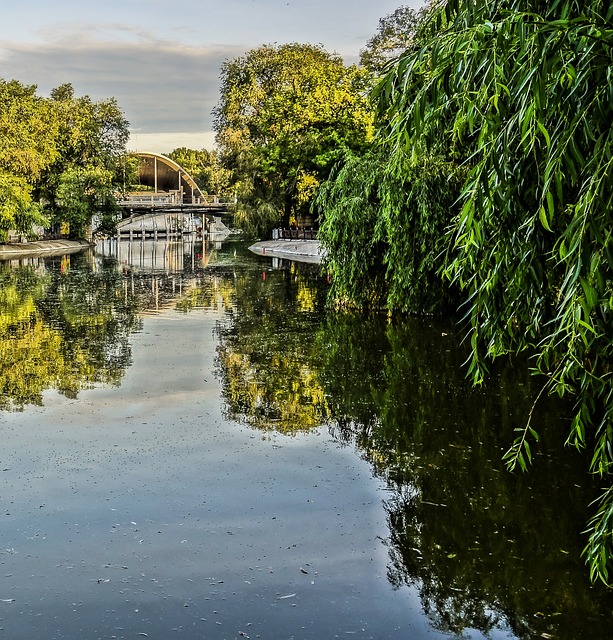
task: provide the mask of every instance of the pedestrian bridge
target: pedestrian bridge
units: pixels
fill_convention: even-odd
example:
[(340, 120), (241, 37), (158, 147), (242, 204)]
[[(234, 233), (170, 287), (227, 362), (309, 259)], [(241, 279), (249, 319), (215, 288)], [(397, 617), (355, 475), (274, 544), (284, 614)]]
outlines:
[(204, 194), (187, 171), (176, 162), (166, 156), (150, 152), (136, 152), (132, 154), (139, 159), (138, 178), (138, 184), (148, 189), (128, 193), (118, 203), (120, 207), (133, 213), (139, 211), (150, 211), (156, 209), (182, 208), (208, 209), (220, 212), (228, 209), (233, 202), (233, 198), (223, 198), (218, 195)]

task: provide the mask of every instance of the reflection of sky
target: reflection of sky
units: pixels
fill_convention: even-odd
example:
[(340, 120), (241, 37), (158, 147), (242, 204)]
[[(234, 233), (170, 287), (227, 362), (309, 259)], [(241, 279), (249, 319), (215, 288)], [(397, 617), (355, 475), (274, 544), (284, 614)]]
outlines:
[(261, 433), (222, 420), (219, 385), (213, 374), (216, 341), (212, 333), (219, 318), (212, 312), (193, 312), (187, 315), (172, 313), (145, 319), (143, 331), (132, 337), (134, 362), (119, 387), (82, 392), (76, 401), (47, 392), (44, 409), (28, 407), (23, 413), (0, 414), (0, 435), (2, 442), (3, 541), (0, 550), (3, 578), (2, 599), (0, 621), (6, 637), (123, 637), (204, 638), (237, 637), (240, 630), (255, 638), (356, 636), (362, 638), (435, 637), (419, 614), (419, 605), (409, 590), (392, 591), (386, 577), (387, 550), (380, 539), (388, 536), (379, 482), (373, 478), (368, 464), (356, 456), (351, 448), (338, 448), (324, 432), (290, 438)]
[(176, 3), (169, 0), (108, 0), (103, 3), (79, 0), (59, 0), (51, 4), (46, 0), (23, 0), (3, 6), (0, 24), (0, 57), (2, 77), (38, 85), (42, 94), (65, 82), (72, 82), (78, 95), (87, 94), (97, 99), (115, 96), (133, 127), (132, 146), (140, 150), (167, 151), (179, 146), (201, 147), (211, 145), (211, 110), (218, 100), (218, 77), (222, 61), (241, 55), (247, 50), (265, 43), (310, 42), (339, 53), (349, 62), (356, 62), (359, 51), (376, 30), (379, 18), (391, 13), (401, 4), (421, 6), (421, 0), (400, 3), (389, 0), (338, 0), (332, 3), (321, 0), (227, 0), (223, 2), (192, 0)]

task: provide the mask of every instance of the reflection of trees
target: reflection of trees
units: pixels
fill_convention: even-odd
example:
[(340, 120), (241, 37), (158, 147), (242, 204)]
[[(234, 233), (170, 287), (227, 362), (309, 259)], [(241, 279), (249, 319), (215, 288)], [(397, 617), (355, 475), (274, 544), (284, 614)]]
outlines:
[(355, 442), (376, 470), (386, 480), (391, 496), (384, 502), (390, 528), (388, 577), (393, 586), (414, 585), (419, 591), (424, 609), (437, 629), (455, 634), (472, 627), (487, 633), (496, 627), (508, 627), (519, 637), (582, 637), (586, 617), (591, 617), (591, 633), (604, 638), (612, 601), (597, 598), (580, 558), (585, 505), (589, 503), (590, 488), (581, 489), (572, 478), (585, 479), (578, 455), (557, 448), (557, 408), (552, 405), (538, 416), (546, 436), (538, 462), (527, 476), (509, 475), (499, 461), (530, 401), (529, 380), (520, 380), (510, 367), (500, 371), (495, 383), (485, 390), (474, 391), (462, 376), (462, 350), (444, 328), (417, 320), (388, 324), (383, 320), (335, 316), (322, 326), (317, 339), (324, 357), (322, 377), (337, 437)]
[(328, 422), (333, 435), (342, 442), (353, 443), (386, 483), (389, 492), (384, 504), (389, 526), (389, 581), (397, 589), (409, 584), (418, 590), (424, 611), (436, 628), (456, 635), (473, 628), (486, 634), (503, 627), (518, 637), (608, 637), (612, 596), (591, 585), (580, 557), (585, 508), (593, 488), (586, 487), (581, 458), (573, 451), (559, 449), (558, 416), (565, 408), (550, 402), (536, 417), (543, 437), (533, 470), (525, 476), (506, 473), (500, 461), (513, 435), (513, 427), (521, 425), (532, 395), (529, 376), (522, 380), (510, 366), (493, 373), (490, 386), (476, 391), (464, 377), (465, 352), (448, 326), (417, 320), (389, 321), (385, 318), (323, 313), (323, 293), (305, 271), (254, 271), (228, 268), (216, 271), (191, 295), (189, 306), (225, 309), (227, 318), (219, 327), (218, 363), (228, 415), (258, 428), (292, 432)]
[(0, 265), (0, 307), (2, 311), (0, 325), (0, 409), (18, 409), (27, 404), (42, 404), (42, 392), (50, 387), (69, 397), (75, 397), (79, 390), (100, 383), (118, 384), (130, 360), (131, 354), (127, 336), (138, 327), (137, 309), (133, 301), (122, 296), (122, 276), (113, 269), (94, 271), (85, 265), (83, 256), (74, 256), (70, 259), (77, 268), (71, 268), (68, 259), (46, 260), (47, 268), (41, 272), (27, 267), (16, 269)]
[(232, 311), (228, 321), (219, 327), (220, 344), (218, 350), (218, 360), (229, 418), (241, 420), (262, 429), (273, 428), (287, 434), (319, 426), (326, 421), (327, 403), (317, 370), (318, 357), (313, 338), (313, 311), (321, 305), (324, 293), (297, 268), (286, 270), (263, 272), (261, 277), (255, 279), (252, 273), (235, 273)]
[(224, 272), (211, 269), (204, 273), (198, 286), (193, 287), (183, 295), (176, 305), (177, 310), (185, 312), (198, 308), (221, 310), (231, 310), (234, 298), (235, 286), (234, 277), (227, 271)]

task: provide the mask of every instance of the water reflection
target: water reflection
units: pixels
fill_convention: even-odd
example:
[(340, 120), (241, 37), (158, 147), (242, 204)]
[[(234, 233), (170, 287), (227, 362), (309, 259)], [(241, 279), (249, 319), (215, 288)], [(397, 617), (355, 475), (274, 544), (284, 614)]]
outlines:
[(0, 262), (0, 410), (19, 410), (28, 404), (41, 405), (46, 389), (53, 389), (70, 398), (75, 398), (80, 390), (99, 384), (118, 385), (131, 361), (130, 334), (141, 329), (143, 314), (173, 307), (190, 292), (220, 244), (196, 242), (127, 242), (107, 241), (99, 244), (96, 250), (55, 257), (33, 257)]
[(0, 409), (21, 409), (27, 404), (41, 404), (43, 391), (52, 387), (68, 397), (75, 398), (79, 390), (99, 383), (118, 384), (130, 359), (129, 334), (139, 326), (134, 302), (119, 294), (123, 284), (120, 274), (112, 270), (92, 268), (91, 255), (76, 254), (71, 256), (42, 259), (16, 267), (0, 262), (0, 370), (2, 385), (0, 392)]
[(611, 613), (611, 593), (601, 602), (595, 594), (604, 590), (590, 587), (580, 555), (586, 507), (594, 496), (580, 459), (573, 451), (561, 449), (560, 407), (551, 402), (538, 417), (545, 440), (531, 473), (521, 476), (508, 474), (499, 462), (514, 426), (520, 424), (530, 406), (530, 379), (506, 365), (486, 390), (472, 390), (462, 375), (463, 350), (447, 326), (408, 320), (392, 324), (376, 318), (366, 321), (336, 316), (329, 318), (319, 338), (327, 345), (324, 377), (331, 401), (330, 410), (338, 437), (356, 444), (388, 486), (389, 496), (384, 502), (390, 530), (388, 579), (395, 586), (411, 585), (419, 589), (424, 610), (439, 631), (458, 634), (473, 628), (486, 633), (503, 627), (519, 638), (548, 637), (586, 638), (586, 618), (590, 618), (593, 637), (606, 637)]
[(218, 370), (227, 416), (262, 430), (275, 430), (288, 434), (327, 426), (340, 445), (355, 447), (382, 480), (389, 533), (384, 541), (389, 552), (388, 579), (396, 589), (415, 588), (432, 626), (446, 635), (507, 634), (517, 638), (607, 638), (613, 609), (613, 596), (599, 585), (590, 586), (580, 554), (587, 506), (595, 493), (585, 472), (586, 463), (573, 451), (562, 448), (564, 407), (551, 401), (537, 417), (542, 440), (532, 471), (525, 475), (508, 475), (499, 461), (528, 408), (534, 391), (523, 367), (502, 366), (487, 389), (473, 390), (463, 376), (462, 362), (466, 356), (452, 325), (414, 320), (390, 322), (381, 316), (368, 318), (324, 312), (327, 285), (314, 266), (271, 263), (252, 255), (241, 244), (158, 248), (148, 254), (141, 242), (129, 249), (122, 246), (95, 254), (48, 260), (16, 268), (0, 267), (2, 409), (41, 402), (42, 392), (51, 386), (70, 396), (97, 382), (118, 384), (130, 360), (129, 334), (141, 327), (140, 312), (170, 306), (186, 313), (197, 308), (226, 310), (218, 329)]
[(222, 246), (222, 242), (198, 241), (190, 237), (175, 240), (161, 241), (148, 240), (130, 241), (126, 240), (110, 239), (99, 242), (96, 248), (97, 254), (114, 259), (126, 269), (149, 273), (193, 273), (206, 267), (210, 260)]
[(508, 474), (500, 460), (511, 439), (514, 427), (521, 425), (535, 394), (524, 366), (501, 365), (487, 388), (475, 391), (465, 379), (462, 363), (467, 355), (452, 324), (407, 319), (390, 323), (386, 318), (323, 313), (325, 289), (318, 273), (294, 266), (286, 269), (263, 269), (259, 277), (234, 274), (232, 313), (219, 331), (219, 369), (229, 416), (261, 429), (274, 429), (289, 434), (326, 424), (339, 442), (355, 447), (384, 481), (389, 495), (384, 501), (390, 532), (385, 542), (389, 550), (388, 580), (395, 588), (412, 587), (419, 591), (424, 611), (434, 628), (446, 634), (471, 634), (472, 629), (488, 636), (500, 632), (519, 638), (608, 638), (613, 599), (600, 585), (591, 586), (581, 556), (587, 506), (596, 494), (585, 471), (585, 462), (573, 451), (564, 448), (563, 406), (552, 401), (542, 406), (536, 416), (543, 439), (532, 471), (525, 475)]
[(273, 429), (286, 433), (293, 433), (321, 426), (328, 419), (327, 402), (318, 366), (319, 352), (313, 331), (317, 321), (316, 309), (321, 309), (325, 295), (325, 288), (313, 286), (317, 281), (317, 270), (303, 265), (292, 265), (287, 269), (263, 271), (258, 279), (247, 273), (237, 274), (234, 280), (233, 312), (219, 330), (218, 359), (228, 418), (246, 422), (259, 429)]

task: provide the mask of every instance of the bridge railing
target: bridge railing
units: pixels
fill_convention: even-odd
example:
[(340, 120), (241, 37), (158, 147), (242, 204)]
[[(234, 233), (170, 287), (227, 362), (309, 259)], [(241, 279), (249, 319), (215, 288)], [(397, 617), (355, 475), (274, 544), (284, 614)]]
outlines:
[(273, 230), (273, 240), (282, 239), (288, 239), (293, 240), (297, 239), (312, 240), (317, 240), (317, 230), (300, 228), (294, 229), (285, 229), (279, 228)]
[[(126, 194), (118, 198), (117, 204), (122, 207), (137, 206), (146, 206), (151, 207), (169, 205), (177, 205), (185, 204), (183, 194), (177, 191), (172, 191), (168, 192), (160, 192), (156, 193), (148, 192)], [(237, 202), (235, 196), (229, 195), (204, 194), (200, 196), (195, 196), (189, 204), (199, 206), (208, 207), (229, 207)]]
[(118, 201), (118, 205), (152, 204), (150, 205), (159, 204), (179, 204), (179, 199), (177, 193), (173, 192), (165, 193), (150, 193), (144, 192), (141, 194), (130, 194), (125, 196)]
[(231, 205), (236, 203), (236, 196), (232, 195), (203, 194), (202, 197), (197, 198), (197, 202), (204, 204), (215, 205)]

